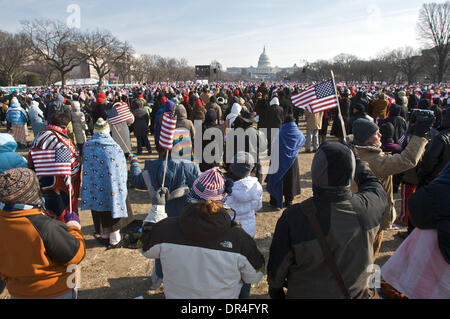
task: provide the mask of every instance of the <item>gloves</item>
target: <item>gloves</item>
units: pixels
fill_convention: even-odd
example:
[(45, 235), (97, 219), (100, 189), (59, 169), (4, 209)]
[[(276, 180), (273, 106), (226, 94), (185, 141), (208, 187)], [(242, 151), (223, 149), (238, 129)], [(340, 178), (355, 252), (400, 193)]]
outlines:
[(64, 216), (64, 220), (66, 224), (66, 225), (70, 223), (71, 223), (71, 226), (75, 226), (81, 229), (81, 223), (78, 214), (75, 212), (69, 212), (67, 210)]
[(166, 187), (158, 189), (153, 199), (152, 205), (162, 206), (165, 206), (167, 200), (169, 195), (169, 191), (168, 188), (164, 188)]
[(131, 154), (131, 152), (128, 156), (128, 160), (130, 161), (130, 164), (138, 164), (139, 166), (139, 161), (136, 155), (135, 154)]

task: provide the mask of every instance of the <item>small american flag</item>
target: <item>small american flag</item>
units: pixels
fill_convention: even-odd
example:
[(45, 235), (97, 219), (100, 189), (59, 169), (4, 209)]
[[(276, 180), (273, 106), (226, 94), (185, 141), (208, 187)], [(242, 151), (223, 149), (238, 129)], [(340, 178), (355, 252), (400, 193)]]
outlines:
[(35, 172), (37, 176), (55, 176), (53, 175), (71, 176), (72, 172), (71, 166), (72, 154), (69, 149), (61, 148), (63, 149), (39, 150), (34, 150), (30, 151), (30, 153), (34, 167)]
[(306, 108), (312, 113), (317, 113), (338, 107), (338, 101), (336, 91), (334, 87), (334, 82), (331, 80), (315, 85), (309, 87), (304, 91), (291, 97), (293, 103), (296, 107), (305, 109)]
[(127, 104), (123, 102), (119, 102), (119, 103), (114, 104), (112, 108), (108, 110), (106, 110), (106, 113), (108, 117), (108, 122), (112, 125), (116, 125), (133, 119), (133, 116)]
[(169, 112), (167, 112), (163, 114), (163, 118), (161, 128), (159, 140), (159, 144), (163, 149), (172, 150), (173, 148), (173, 143), (174, 133), (176, 129), (177, 120), (177, 116), (173, 113)]

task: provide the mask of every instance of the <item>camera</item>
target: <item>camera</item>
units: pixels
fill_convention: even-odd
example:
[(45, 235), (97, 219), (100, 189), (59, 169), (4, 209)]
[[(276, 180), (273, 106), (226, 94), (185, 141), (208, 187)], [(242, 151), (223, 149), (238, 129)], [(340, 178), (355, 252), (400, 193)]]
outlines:
[(431, 122), (432, 125), (436, 120), (436, 118), (434, 112), (430, 110), (426, 110), (416, 109), (415, 111), (414, 109), (411, 115), (411, 121), (410, 119), (411, 124), (416, 123)]

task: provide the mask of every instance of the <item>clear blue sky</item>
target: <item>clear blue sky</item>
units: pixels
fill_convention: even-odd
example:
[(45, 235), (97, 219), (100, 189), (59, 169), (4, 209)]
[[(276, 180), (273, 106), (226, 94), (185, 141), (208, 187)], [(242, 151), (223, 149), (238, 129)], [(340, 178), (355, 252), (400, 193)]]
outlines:
[[(23, 0), (15, 2), (0, 0), (0, 8), (5, 9), (0, 29), (11, 32), (20, 30), (20, 21), (38, 18), (49, 18), (67, 21), (71, 13), (66, 10), (71, 3), (80, 7), (81, 29), (92, 29), (99, 28), (109, 30), (121, 40), (130, 42), (138, 54), (157, 54), (167, 57), (186, 58), (190, 65), (208, 64), (213, 60), (218, 60), (225, 67), (243, 67), (256, 66), (260, 54), (265, 44), (273, 66), (287, 67), (296, 63), (300, 66), (305, 60), (311, 62), (321, 59), (331, 59), (340, 53), (348, 53), (363, 58), (374, 57), (382, 51), (407, 46), (418, 48), (422, 45), (417, 38), (416, 28), (419, 12), (424, 0), (371, 0), (367, 1), (355, 0), (315, 0), (311, 1), (287, 0), (256, 0), (244, 1), (230, 0), (226, 1), (202, 0), (189, 1), (181, 0), (119, 0), (98, 0), (92, 1), (78, 0)], [(441, 3), (445, 1), (432, 0)]]

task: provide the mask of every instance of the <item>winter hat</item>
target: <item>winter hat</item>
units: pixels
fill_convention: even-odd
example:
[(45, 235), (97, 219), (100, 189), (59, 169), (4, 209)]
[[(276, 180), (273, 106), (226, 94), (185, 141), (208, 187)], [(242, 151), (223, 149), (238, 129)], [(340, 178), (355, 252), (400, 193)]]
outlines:
[(418, 105), (419, 109), (425, 110), (429, 110), (430, 108), (430, 101), (427, 99), (422, 99), (420, 100)]
[(255, 165), (255, 161), (252, 155), (248, 153), (244, 152), (238, 152), (234, 157), (233, 161), (234, 162), (230, 164), (230, 170), (232, 174), (240, 179), (242, 179), (250, 175)]
[(192, 188), (188, 196), (190, 202), (203, 201), (221, 201), (223, 202), (232, 191), (233, 182), (225, 177), (218, 167), (209, 170), (200, 175), (197, 179), (193, 184)]
[(393, 142), (394, 134), (395, 129), (392, 123), (388, 122), (384, 123), (380, 126), (380, 132), (382, 136), (382, 141), (386, 142), (391, 143)]
[(7, 204), (19, 204), (37, 206), (43, 206), (43, 205), (38, 178), (32, 170), (25, 168), (15, 168), (17, 169), (12, 169), (0, 174), (0, 202)]
[(217, 103), (220, 104), (224, 104), (225, 102), (224, 98), (222, 97), (218, 97), (217, 99)]
[(71, 103), (72, 107), (72, 110), (75, 111), (80, 111), (81, 107), (80, 102), (76, 101), (72, 101)]
[(277, 105), (279, 106), (280, 105), (279, 100), (277, 97), (275, 97), (271, 100), (270, 105), (270, 106)]
[(109, 134), (110, 130), (109, 123), (102, 118), (99, 118), (94, 126), (94, 133), (105, 134)]
[(314, 158), (311, 169), (313, 186), (324, 188), (331, 187), (349, 187), (351, 184), (356, 172), (356, 160), (352, 151), (346, 146), (340, 143), (334, 142), (324, 142), (319, 148)]
[(18, 104), (19, 103), (17, 98), (15, 97), (14, 96), (11, 100), (11, 104), (16, 103)]
[(365, 142), (376, 133), (379, 131), (379, 127), (373, 122), (369, 120), (365, 119), (359, 119), (353, 123), (353, 127), (354, 143), (357, 145), (365, 145)]
[(217, 122), (217, 113), (214, 109), (210, 109), (206, 112), (205, 117), (205, 124), (213, 124)]
[(31, 107), (39, 107), (39, 103), (36, 101), (32, 101), (30, 104)]

